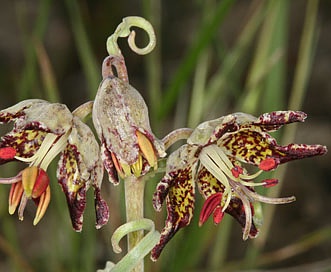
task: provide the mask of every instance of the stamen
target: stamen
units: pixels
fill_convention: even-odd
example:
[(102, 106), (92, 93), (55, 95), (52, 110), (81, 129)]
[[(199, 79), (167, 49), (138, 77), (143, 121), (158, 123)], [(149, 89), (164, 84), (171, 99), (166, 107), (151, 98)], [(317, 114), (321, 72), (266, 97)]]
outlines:
[(269, 171), (276, 168), (277, 166), (276, 160), (272, 158), (268, 158), (266, 159), (261, 161), (259, 165), (259, 167), (260, 169), (265, 171)]
[[(242, 202), (245, 214), (245, 226), (243, 232), (243, 240), (247, 240), (249, 236), (250, 231), (252, 224), (252, 211), (249, 200), (248, 200), (246, 196), (245, 197), (246, 192), (239, 190), (247, 187), (243, 186), (239, 183), (235, 183), (235, 182), (231, 180), (228, 182), (230, 182), (233, 187), (233, 188), (238, 196)], [(244, 192), (245, 194), (242, 193)]]
[[(51, 137), (52, 145), (54, 142), (54, 144), (51, 148), (46, 151), (48, 153), (41, 153), (43, 154), (42, 158), (34, 163), (34, 165), (38, 165), (40, 164), (40, 168), (46, 170), (53, 159), (62, 151), (63, 151), (67, 143), (68, 138), (71, 131), (72, 130), (68, 130), (66, 133), (66, 134), (60, 136), (60, 137), (59, 140), (58, 138), (59, 136), (55, 135), (55, 139), (53, 141)], [(47, 134), (44, 141), (45, 141), (47, 137), (50, 134)], [(57, 138), (58, 140), (55, 143), (55, 141)]]
[(18, 216), (20, 221), (21, 219), (21, 222), (24, 218), (23, 214), (28, 200), (28, 197), (24, 194), (26, 193), (23, 193), (18, 211)]
[(263, 170), (260, 170), (254, 174), (246, 175), (248, 174), (242, 174), (240, 175), (240, 179), (248, 180), (252, 180), (259, 176), (262, 172), (263, 174)]
[[(199, 227), (200, 227), (206, 222), (209, 217), (215, 210), (215, 208), (221, 204), (222, 197), (222, 193), (218, 192), (209, 196), (205, 201), (202, 208), (199, 219)], [(214, 221), (215, 223), (215, 220)]]
[(22, 171), (22, 183), (24, 190), (25, 196), (28, 198), (30, 198), (36, 181), (38, 172), (38, 168), (36, 166), (32, 166), (27, 168)]
[(12, 184), (9, 195), (9, 207), (8, 211), (10, 215), (14, 214), (19, 203), (21, 198), (24, 191), (23, 186), (21, 182), (16, 183)]
[(138, 157), (137, 161), (133, 164), (131, 166), (133, 174), (137, 177), (139, 177), (141, 175), (142, 167), (142, 156), (140, 155), (138, 155)]
[(267, 197), (257, 194), (257, 193), (250, 190), (244, 186), (241, 186), (242, 191), (249, 197), (251, 197), (253, 200), (258, 201), (265, 203), (272, 204), (283, 204), (290, 203), (296, 200), (295, 196), (286, 197), (280, 198), (273, 198)]
[(125, 176), (121, 166), (114, 153), (111, 152), (111, 156), (115, 167), (117, 171), (117, 172), (121, 178), (124, 178)]
[(238, 166), (234, 166), (231, 170), (232, 175), (236, 178), (238, 178), (240, 174), (243, 174), (243, 170), (242, 168)]
[(40, 197), (37, 209), (35, 219), (34, 217), (33, 225), (37, 225), (40, 220), (41, 220), (45, 213), (50, 202), (51, 195), (50, 190), (50, 186), (47, 186), (46, 190)]
[(224, 212), (228, 206), (230, 202), (232, 196), (231, 189), (228, 179), (224, 173), (222, 168), (220, 167), (223, 166), (224, 168), (224, 164), (220, 158), (215, 150), (215, 145), (211, 145), (202, 149), (202, 150), (199, 157), (200, 161), (207, 170), (217, 179), (223, 184), (225, 188), (223, 194), (226, 198), (226, 200), (222, 210), (222, 212)]
[(149, 139), (143, 134), (139, 131), (136, 131), (137, 138), (138, 142), (138, 144), (143, 155), (148, 162), (149, 165), (155, 169), (156, 166), (157, 168), (157, 160), (153, 146)]
[(131, 176), (132, 172), (131, 174), (131, 168), (128, 164), (122, 163), (120, 163), (123, 171), (124, 173), (124, 177), (126, 177)]
[(38, 170), (38, 174), (35, 181), (31, 195), (32, 198), (37, 198), (41, 196), (45, 191), (47, 187), (48, 187), (50, 182), (47, 174), (43, 169), (39, 168)]
[(20, 171), (19, 174), (13, 177), (5, 178), (0, 178), (0, 184), (13, 184), (21, 181), (22, 177), (22, 173)]
[(263, 180), (264, 185), (262, 185), (266, 188), (269, 188), (274, 186), (278, 184), (278, 179), (265, 179), (267, 180)]
[(222, 210), (220, 206), (217, 206), (215, 209), (214, 213), (213, 214), (213, 220), (216, 225), (220, 223), (222, 220), (224, 216), (224, 212)]
[(5, 148), (0, 148), (0, 159), (6, 160), (13, 159), (15, 157), (16, 153), (16, 149), (12, 147), (3, 147)]

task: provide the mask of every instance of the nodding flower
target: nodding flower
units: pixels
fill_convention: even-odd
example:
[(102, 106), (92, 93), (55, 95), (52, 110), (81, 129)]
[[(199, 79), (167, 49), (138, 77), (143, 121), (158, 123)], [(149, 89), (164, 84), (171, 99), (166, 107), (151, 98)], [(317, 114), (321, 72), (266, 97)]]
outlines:
[[(229, 214), (235, 218), (243, 228), (243, 240), (256, 237), (259, 231), (260, 219), (255, 213), (254, 206), (260, 202), (275, 204), (289, 203), (295, 200), (294, 196), (279, 198), (269, 198), (256, 193), (254, 189), (257, 186), (271, 187), (277, 185), (278, 179), (268, 179), (255, 182), (262, 172), (275, 170), (278, 165), (293, 160), (326, 154), (327, 150), (325, 146), (318, 145), (292, 144), (284, 146), (278, 145), (276, 140), (268, 133), (279, 129), (283, 125), (295, 122), (303, 122), (306, 117), (305, 113), (298, 111), (275, 111), (277, 112), (266, 113), (256, 118), (250, 115), (242, 113), (231, 114), (220, 118), (202, 123), (193, 132), (185, 144), (168, 156), (165, 175), (159, 183), (154, 194), (153, 202), (155, 210), (160, 211), (165, 199), (168, 211), (165, 226), (162, 231), (159, 243), (153, 248), (151, 256), (152, 260), (156, 260), (167, 243), (175, 234), (178, 230), (190, 224), (193, 214), (195, 203), (195, 186), (205, 200), (200, 214), (199, 223), (200, 227), (213, 213), (213, 220), (215, 224), (220, 223), (225, 213)], [(249, 173), (245, 166), (250, 164), (258, 168), (254, 173)]]
[(28, 167), (19, 172), (17, 176), (10, 178), (0, 178), (0, 184), (11, 184), (9, 200), (9, 213), (14, 214), (18, 206), (18, 213), (19, 219), (23, 220), (23, 213), (28, 199), (32, 199), (37, 205), (37, 210), (33, 225), (37, 224), (44, 215), (49, 204), (51, 195), (47, 168), (57, 155), (61, 153), (57, 176), (60, 184), (66, 196), (74, 230), (80, 231), (82, 227), (83, 213), (86, 202), (86, 190), (92, 185), (95, 190), (95, 197), (97, 220), (96, 227), (100, 227), (108, 221), (108, 207), (100, 195), (100, 188), (103, 175), (103, 168), (99, 154), (99, 147), (91, 130), (78, 117), (71, 113), (65, 105), (57, 103), (50, 103), (46, 101), (37, 99), (29, 99), (21, 102), (11, 107), (0, 111), (0, 123), (7, 123), (14, 122), (13, 129), (0, 139), (0, 164), (15, 160), (27, 163)]
[[(151, 130), (149, 121), (148, 110), (143, 98), (137, 90), (129, 84), (124, 60), (122, 56), (108, 56), (103, 63), (103, 79), (100, 85), (94, 102), (92, 115), (94, 125), (101, 143), (101, 156), (110, 181), (115, 184), (118, 184), (119, 178), (124, 178), (132, 175), (139, 177), (147, 173), (150, 168), (157, 169), (158, 158), (166, 155), (163, 143), (155, 137)], [(116, 68), (117, 76), (111, 71), (113, 66)]]

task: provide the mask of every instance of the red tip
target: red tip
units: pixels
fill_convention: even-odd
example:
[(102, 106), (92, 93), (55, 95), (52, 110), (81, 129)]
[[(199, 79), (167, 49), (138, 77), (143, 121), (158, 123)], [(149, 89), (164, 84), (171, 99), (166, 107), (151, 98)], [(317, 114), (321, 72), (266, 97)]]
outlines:
[(16, 155), (16, 149), (15, 149), (12, 147), (3, 147), (5, 148), (0, 148), (0, 159), (6, 160), (13, 159)]
[(213, 220), (216, 225), (220, 223), (224, 216), (224, 212), (222, 212), (222, 209), (220, 205), (219, 206), (218, 205), (214, 211), (213, 216)]
[(267, 180), (263, 180), (264, 185), (262, 185), (266, 188), (269, 188), (274, 186), (278, 184), (278, 179), (265, 179)]
[[(209, 196), (204, 203), (200, 214), (199, 221), (199, 226), (201, 226), (206, 222), (209, 217), (215, 210), (220, 204), (222, 197), (222, 193), (218, 192)], [(214, 221), (216, 224), (215, 220), (214, 218)]]
[(232, 174), (235, 178), (238, 178), (240, 174), (243, 174), (243, 170), (242, 168), (238, 166), (234, 166), (231, 170)]
[(267, 171), (269, 171), (276, 168), (277, 166), (276, 160), (272, 158), (268, 158), (266, 159), (261, 161), (258, 167), (262, 170)]

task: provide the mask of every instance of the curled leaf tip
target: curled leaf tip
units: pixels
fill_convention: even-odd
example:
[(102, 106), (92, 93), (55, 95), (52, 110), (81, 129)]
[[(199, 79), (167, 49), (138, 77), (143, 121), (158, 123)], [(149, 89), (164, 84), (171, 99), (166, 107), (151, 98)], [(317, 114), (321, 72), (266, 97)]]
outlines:
[[(106, 45), (109, 55), (116, 55), (118, 56), (122, 54), (118, 46), (117, 41), (118, 37), (128, 37), (128, 43), (131, 49), (136, 53), (140, 55), (144, 55), (150, 53), (154, 48), (156, 44), (156, 38), (154, 30), (151, 24), (145, 19), (141, 17), (135, 16), (128, 16), (130, 17), (125, 17), (122, 21), (118, 26), (115, 31), (108, 39)], [(148, 34), (149, 40), (148, 44), (145, 47), (141, 48), (136, 45), (135, 38), (135, 31), (129, 29), (132, 27), (142, 28)]]

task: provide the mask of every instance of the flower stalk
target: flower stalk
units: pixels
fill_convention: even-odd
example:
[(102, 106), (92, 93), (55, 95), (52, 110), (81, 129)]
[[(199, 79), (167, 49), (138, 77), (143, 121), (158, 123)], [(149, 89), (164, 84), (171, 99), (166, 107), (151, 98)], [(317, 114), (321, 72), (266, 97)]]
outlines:
[[(125, 178), (124, 183), (125, 193), (126, 215), (126, 221), (130, 222), (142, 219), (144, 218), (144, 194), (145, 182), (143, 178), (137, 178), (133, 175)], [(128, 252), (130, 252), (135, 246), (139, 244), (142, 239), (144, 235), (144, 230), (139, 230), (129, 233), (127, 237)], [(142, 258), (138, 264), (132, 271), (136, 272), (140, 272), (144, 271), (144, 262)]]

